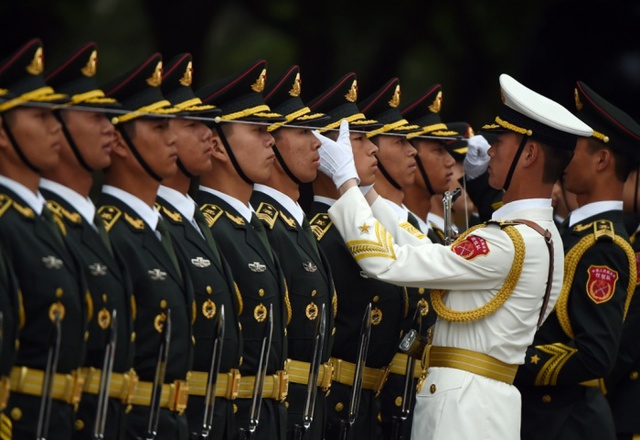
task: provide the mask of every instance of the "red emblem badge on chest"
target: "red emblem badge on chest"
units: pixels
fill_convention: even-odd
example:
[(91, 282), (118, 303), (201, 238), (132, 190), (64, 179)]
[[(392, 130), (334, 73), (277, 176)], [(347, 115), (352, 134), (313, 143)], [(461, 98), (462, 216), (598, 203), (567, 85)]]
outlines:
[(473, 235), (469, 235), (463, 240), (455, 244), (450, 249), (459, 256), (470, 261), (478, 256), (489, 254), (490, 251), (487, 243), (485, 239), (481, 237)]
[(616, 283), (618, 279), (618, 272), (606, 266), (595, 266), (593, 265), (588, 268), (587, 294), (597, 304), (607, 302), (613, 295)]

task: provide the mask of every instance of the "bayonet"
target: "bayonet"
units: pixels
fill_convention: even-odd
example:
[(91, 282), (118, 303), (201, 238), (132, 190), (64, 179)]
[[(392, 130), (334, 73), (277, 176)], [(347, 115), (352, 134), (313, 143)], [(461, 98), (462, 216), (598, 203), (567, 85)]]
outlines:
[(104, 434), (106, 425), (106, 421), (109, 397), (109, 391), (115, 356), (117, 337), (117, 313), (115, 309), (111, 312), (111, 320), (109, 334), (109, 340), (105, 348), (105, 352), (100, 380), (100, 385), (97, 404), (96, 418), (94, 428), (94, 440), (100, 440), (104, 439)]

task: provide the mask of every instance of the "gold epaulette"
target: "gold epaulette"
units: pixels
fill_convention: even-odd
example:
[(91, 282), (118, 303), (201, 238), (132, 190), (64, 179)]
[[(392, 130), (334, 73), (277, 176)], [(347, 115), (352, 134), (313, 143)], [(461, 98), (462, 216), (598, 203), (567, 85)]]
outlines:
[(297, 225), (296, 220), (291, 217), (289, 217), (281, 211), (280, 210), (279, 215), (281, 219), (288, 227), (292, 229), (296, 229)]
[(601, 219), (584, 225), (580, 224), (575, 225), (572, 229), (576, 232), (581, 232), (586, 230), (592, 228), (595, 240), (597, 241), (604, 238), (610, 241), (614, 240), (615, 234), (614, 226), (612, 221), (608, 220)]
[(155, 203), (155, 207), (174, 223), (182, 223), (182, 216), (179, 212), (170, 210), (165, 206), (158, 203)]
[(199, 208), (205, 218), (210, 229), (222, 214), (223, 214), (224, 210), (218, 206), (214, 204), (205, 204)]
[(81, 215), (76, 212), (72, 213), (63, 207), (58, 203), (54, 201), (47, 201), (47, 206), (52, 212), (56, 216), (75, 224), (80, 224), (82, 221)]
[(330, 219), (327, 213), (318, 213), (311, 219), (310, 224), (311, 229), (315, 236), (317, 241), (320, 241), (331, 227), (333, 223)]
[(9, 207), (12, 207), (19, 213), (23, 216), (29, 218), (35, 217), (35, 212), (31, 208), (21, 205), (5, 194), (0, 194), (0, 218), (7, 211)]
[(273, 229), (278, 216), (278, 210), (274, 206), (270, 204), (265, 202), (261, 202), (256, 211), (256, 215), (261, 221), (267, 225), (270, 230)]

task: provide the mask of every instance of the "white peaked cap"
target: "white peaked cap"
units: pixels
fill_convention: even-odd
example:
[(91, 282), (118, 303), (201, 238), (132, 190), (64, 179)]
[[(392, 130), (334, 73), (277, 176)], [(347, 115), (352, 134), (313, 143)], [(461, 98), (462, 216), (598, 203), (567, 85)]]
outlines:
[(586, 124), (564, 107), (558, 103), (528, 88), (520, 83), (512, 77), (506, 74), (501, 74), (499, 79), (504, 105), (533, 120), (557, 130), (577, 136), (586, 137), (591, 137), (593, 133), (593, 129)]

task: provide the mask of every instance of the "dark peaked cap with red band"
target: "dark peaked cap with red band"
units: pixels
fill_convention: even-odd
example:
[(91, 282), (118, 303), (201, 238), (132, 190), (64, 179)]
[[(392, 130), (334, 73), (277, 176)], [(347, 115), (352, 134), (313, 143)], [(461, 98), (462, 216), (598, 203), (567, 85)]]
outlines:
[(38, 105), (47, 104), (51, 105), (65, 102), (66, 95), (55, 93), (52, 87), (47, 85), (42, 74), (44, 70), (44, 58), (42, 41), (38, 39), (32, 39), (0, 63), (0, 94), (5, 96), (5, 101), (0, 104), (0, 113), (7, 111), (18, 106), (34, 104)]
[(45, 78), (47, 83), (59, 92), (64, 93), (70, 96), (70, 102), (64, 104), (100, 109), (116, 108), (120, 107), (116, 100), (112, 98), (106, 97), (104, 92), (98, 88), (95, 78), (97, 71), (98, 55), (96, 43), (90, 42), (76, 51), (62, 63), (45, 74)]
[(178, 112), (163, 95), (161, 90), (162, 76), (162, 57), (160, 53), (155, 53), (126, 73), (113, 80), (103, 87), (106, 95), (115, 99), (119, 102), (126, 113), (112, 119), (113, 124), (123, 123), (141, 117), (166, 117)]
[(556, 148), (572, 150), (576, 147), (577, 136), (590, 137), (593, 132), (591, 128), (560, 104), (526, 87), (507, 74), (501, 74), (499, 78), (502, 100), (503, 104), (500, 109), (494, 123), (482, 126), (481, 132), (513, 132), (531, 137)]
[(302, 83), (299, 66), (295, 65), (290, 68), (269, 87), (265, 93), (265, 101), (273, 111), (283, 115), (285, 119), (285, 121), (275, 123), (269, 127), (269, 132), (284, 126), (288, 126), (320, 127), (324, 123), (328, 121), (329, 117), (322, 113), (315, 113), (301, 100)]
[(640, 161), (640, 125), (627, 114), (604, 99), (579, 80), (574, 91), (576, 106), (576, 115), (593, 129), (593, 137), (601, 141), (608, 147), (615, 151)]
[(185, 53), (175, 56), (163, 69), (163, 75), (161, 88), (164, 96), (171, 104), (174, 108), (180, 111), (176, 116), (201, 115), (209, 115), (213, 116), (222, 112), (214, 106), (203, 104), (201, 100), (196, 96), (191, 87), (193, 76), (193, 70), (192, 55), (189, 53)]
[(410, 125), (408, 121), (403, 118), (399, 108), (400, 104), (401, 92), (398, 78), (392, 78), (374, 93), (361, 102), (360, 107), (363, 112), (383, 124), (380, 128), (367, 133), (367, 137), (371, 137), (382, 134), (389, 135), (405, 135), (420, 131), (421, 127), (417, 125)]
[(209, 85), (204, 86), (195, 93), (205, 104), (214, 105), (221, 110), (220, 120), (229, 121), (272, 122), (284, 121), (282, 115), (271, 111), (270, 107), (265, 103), (263, 93), (267, 78), (267, 63), (264, 59), (253, 63), (236, 74), (225, 78)]
[(430, 87), (427, 92), (404, 107), (400, 111), (402, 116), (412, 124), (421, 126), (420, 130), (407, 136), (409, 139), (423, 135), (438, 137), (449, 138), (458, 134), (449, 129), (447, 125), (443, 123), (440, 117), (440, 113), (443, 99), (442, 87), (439, 83)]
[(357, 77), (355, 73), (351, 72), (342, 77), (321, 94), (309, 102), (309, 106), (312, 110), (324, 113), (328, 115), (329, 119), (319, 131), (321, 132), (338, 128), (343, 119), (349, 122), (351, 130), (367, 131), (378, 128), (382, 126), (378, 121), (366, 118), (357, 105), (358, 93)]

